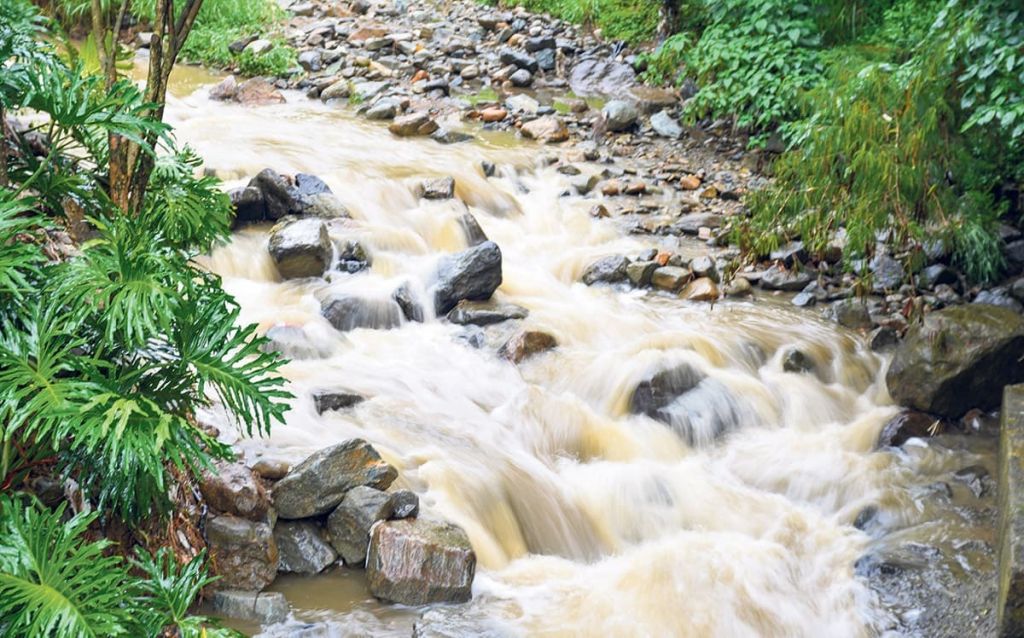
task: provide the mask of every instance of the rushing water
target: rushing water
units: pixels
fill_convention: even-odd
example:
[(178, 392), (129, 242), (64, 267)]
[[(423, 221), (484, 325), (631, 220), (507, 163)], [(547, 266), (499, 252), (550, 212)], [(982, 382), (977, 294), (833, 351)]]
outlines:
[[(927, 516), (897, 484), (922, 466), (946, 463), (923, 451), (909, 458), (872, 452), (880, 427), (893, 413), (882, 379), (885, 364), (859, 337), (771, 299), (689, 303), (664, 295), (583, 286), (578, 279), (588, 263), (608, 253), (633, 254), (657, 244), (699, 255), (707, 248), (668, 238), (629, 237), (611, 221), (588, 216), (593, 200), (562, 196), (568, 178), (534, 163), (545, 150), (500, 135), (457, 146), (392, 138), (384, 126), (291, 94), (286, 105), (252, 108), (209, 102), (202, 91), (172, 100), (167, 113), (180, 139), (191, 144), (222, 178), (240, 182), (265, 167), (320, 175), (353, 214), (330, 229), (335, 240), (358, 239), (373, 253), (371, 272), (333, 276), (331, 282), (280, 282), (266, 249), (266, 229), (247, 229), (205, 261), (242, 305), (242, 319), (264, 331), (278, 324), (302, 326), (327, 357), (292, 361), (282, 369), (298, 399), (269, 439), (237, 442), (250, 461), (263, 455), (296, 461), (329, 444), (358, 436), (370, 441), (400, 472), (399, 486), (415, 490), (428, 509), (465, 527), (480, 561), (471, 604), (430, 612), (495, 635), (662, 636), (869, 636), (885, 628), (887, 616), (853, 568), (870, 539), (851, 524), (865, 505), (887, 504), (888, 516), (910, 520)], [(516, 366), (494, 355), (506, 328), (489, 329), (489, 345), (477, 350), (460, 337), (464, 329), (432, 317), (394, 329), (337, 332), (320, 316), (317, 295), (330, 288), (383, 299), (405, 281), (423, 298), (438, 257), (466, 246), (457, 218), (465, 211), (461, 201), (419, 202), (411, 187), (420, 178), (454, 175), (460, 198), (504, 253), (504, 282), (495, 297), (530, 309), (523, 326), (555, 334), (560, 347)], [(335, 621), (336, 635), (404, 635), (420, 611), (374, 603), (357, 572), (343, 569), (315, 578), (282, 577), (273, 587), (287, 593), (298, 618)], [(732, 413), (741, 426), (721, 441), (692, 449), (667, 425), (627, 413), (632, 389), (651, 374), (684, 361), (714, 380), (698, 405), (688, 406), (692, 422)], [(317, 415), (308, 394), (318, 388), (345, 388), (370, 398), (351, 410)], [(784, 373), (780, 359), (789, 347), (799, 347), (816, 361), (814, 374)], [(479, 167), (484, 158), (499, 164), (499, 177), (485, 179)]]

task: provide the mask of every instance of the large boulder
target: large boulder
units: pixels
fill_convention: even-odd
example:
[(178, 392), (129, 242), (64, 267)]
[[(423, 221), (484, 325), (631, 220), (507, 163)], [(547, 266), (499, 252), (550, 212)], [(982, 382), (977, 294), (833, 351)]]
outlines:
[(598, 96), (617, 96), (624, 95), (627, 90), (636, 83), (636, 75), (632, 67), (627, 64), (621, 63), (606, 59), (583, 58), (573, 67), (569, 80), (570, 88), (576, 95), (585, 97)]
[(327, 524), (331, 544), (349, 566), (363, 566), (367, 554), (371, 529), (376, 522), (390, 519), (393, 511), (392, 497), (389, 493), (366, 486), (361, 486), (350, 490), (340, 504), (329, 516)]
[(602, 110), (602, 114), (605, 119), (607, 130), (615, 132), (626, 131), (635, 125), (639, 117), (639, 111), (634, 103), (623, 100), (611, 100), (605, 104)]
[(921, 324), (911, 328), (902, 344), (897, 348), (886, 376), (889, 393), (898, 404), (940, 416), (956, 418), (972, 408), (989, 409), (999, 406), (1004, 385), (1024, 382), (1024, 318), (1009, 309), (981, 304), (973, 304), (946, 308), (927, 315)]
[(443, 257), (438, 264), (434, 289), (434, 297), (435, 309), (438, 316), (448, 313), (462, 300), (481, 301), (489, 299), (502, 282), (502, 258), (500, 248), (493, 241), (486, 241), (464, 251)]
[(685, 363), (658, 372), (638, 384), (631, 397), (629, 409), (633, 414), (642, 414), (671, 426), (691, 446), (707, 445), (728, 432), (738, 427), (741, 420), (739, 407), (726, 386)]
[(270, 168), (265, 168), (250, 180), (248, 187), (256, 189), (262, 194), (265, 205), (265, 212), (267, 219), (276, 220), (288, 215), (293, 206), (293, 199), (291, 193), (292, 185), (287, 178)]
[(350, 489), (362, 485), (384, 490), (397, 478), (397, 469), (383, 461), (375, 449), (362, 439), (353, 439), (316, 452), (291, 470), (273, 489), (274, 505), (281, 519), (298, 519), (326, 514), (336, 507)]
[(398, 302), (391, 298), (379, 299), (369, 299), (346, 294), (334, 294), (323, 299), (321, 303), (321, 313), (331, 324), (334, 328), (342, 332), (359, 328), (376, 329), (390, 329), (400, 327), (403, 313)]
[(317, 574), (336, 561), (337, 555), (334, 549), (327, 541), (320, 525), (312, 521), (292, 521), (282, 520), (277, 523), (274, 530), (274, 536), (279, 552), (279, 571), (304, 574)]
[(214, 591), (209, 599), (212, 608), (219, 616), (235, 619), (252, 621), (263, 624), (279, 623), (285, 620), (289, 611), (289, 606), (283, 593), (277, 592), (264, 592), (233, 590)]
[(208, 549), (214, 574), (220, 577), (215, 584), (217, 588), (251, 590), (261, 590), (273, 581), (277, 573), (279, 555), (271, 526), (263, 522), (256, 522), (230, 515), (221, 515), (209, 519), (206, 528)]
[(256, 479), (251, 470), (243, 464), (217, 461), (212, 469), (204, 472), (200, 481), (200, 490), (207, 504), (217, 511), (259, 521), (266, 517), (269, 507), (269, 498), (262, 486)]
[(268, 247), (278, 271), (283, 279), (289, 279), (322, 276), (330, 264), (332, 253), (332, 247), (326, 226), (322, 220), (310, 218), (297, 220), (275, 227), (271, 232)]
[(442, 602), (466, 602), (472, 598), (471, 588), (476, 566), (476, 556), (463, 529), (451, 523), (416, 518), (378, 523), (373, 529), (367, 561), (367, 574), (370, 591), (378, 598), (402, 604), (419, 605)]

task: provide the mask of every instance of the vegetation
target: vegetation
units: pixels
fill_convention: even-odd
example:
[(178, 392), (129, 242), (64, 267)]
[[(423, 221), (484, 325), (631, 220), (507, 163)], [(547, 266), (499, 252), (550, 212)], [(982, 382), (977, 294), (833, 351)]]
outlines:
[[(238, 307), (215, 276), (197, 267), (192, 258), (229, 236), (232, 210), (214, 178), (195, 176), (201, 162), (188, 148), (178, 148), (161, 116), (167, 76), (202, 0), (183, 3), (174, 15), (171, 0), (161, 0), (163, 30), (151, 56), (150, 81), (144, 90), (117, 76), (114, 23), (122, 10), (94, 3), (93, 23), (100, 47), (95, 75), (81, 58), (62, 59), (48, 43), (47, 24), (26, 0), (0, 2), (0, 115), (25, 112), (35, 124), (18, 128), (0, 117), (0, 371), (0, 567), (0, 636), (93, 636), (212, 635), (205, 620), (187, 616), (188, 607), (206, 582), (202, 556), (190, 557), (180, 567), (171, 553), (141, 554), (130, 564), (109, 553), (131, 548), (93, 539), (92, 523), (131, 529), (166, 514), (196, 472), (233, 453), (194, 421), (195, 410), (218, 400), (249, 434), (264, 434), (285, 411), (276, 355), (263, 353), (251, 327), (237, 327)], [(39, 485), (45, 479), (62, 487), (75, 514), (48, 499)], [(78, 245), (63, 248), (58, 239), (66, 228)]]
[(497, 5), (522, 6), (531, 11), (548, 14), (569, 21), (588, 25), (601, 29), (605, 38), (633, 43), (652, 39), (657, 31), (660, 17), (659, 10), (659, 2), (655, 0), (481, 0), (488, 4)]

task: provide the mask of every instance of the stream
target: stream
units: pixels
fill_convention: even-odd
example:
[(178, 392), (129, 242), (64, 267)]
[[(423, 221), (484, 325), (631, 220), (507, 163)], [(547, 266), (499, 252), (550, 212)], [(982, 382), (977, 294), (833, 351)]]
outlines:
[[(471, 603), (426, 609), (381, 604), (368, 593), (362, 572), (339, 567), (317, 577), (280, 576), (271, 589), (286, 594), (294, 619), (265, 635), (410, 636), (414, 622), (427, 622), (439, 635), (546, 636), (855, 636), (896, 635), (913, 610), (889, 600), (855, 567), (863, 556), (924, 536), (929, 546), (950, 542), (966, 524), (955, 504), (972, 496), (960, 483), (939, 499), (928, 488), (952, 471), (991, 460), (991, 450), (972, 437), (942, 437), (891, 452), (875, 451), (880, 428), (897, 413), (884, 386), (885, 357), (870, 351), (862, 337), (771, 295), (711, 304), (688, 302), (664, 293), (583, 285), (579, 277), (590, 263), (608, 254), (634, 254), (652, 247), (699, 257), (710, 249), (695, 239), (631, 236), (613, 219), (595, 219), (587, 213), (600, 197), (563, 196), (569, 179), (539, 159), (557, 151), (519, 140), (509, 133), (479, 134), (476, 142), (445, 146), (430, 140), (395, 139), (385, 126), (289, 92), (287, 104), (251, 108), (208, 100), (202, 72), (185, 69), (166, 110), (179, 140), (191, 145), (229, 186), (240, 185), (263, 168), (321, 176), (353, 216), (330, 225), (332, 240), (358, 240), (373, 256), (370, 271), (319, 280), (280, 281), (267, 249), (267, 227), (250, 227), (202, 260), (242, 305), (241, 321), (256, 324), (260, 333), (278, 325), (302, 327), (324, 357), (294, 360), (281, 369), (296, 399), (285, 423), (265, 439), (233, 441), (249, 463), (266, 457), (296, 463), (318, 449), (355, 437), (366, 439), (400, 472), (396, 486), (416, 491), (424, 508), (465, 528), (478, 558)], [(318, 296), (330, 291), (383, 300), (404, 283), (422, 300), (439, 257), (468, 246), (458, 218), (468, 209), (503, 253), (503, 282), (494, 298), (528, 308), (526, 320), (490, 326), (480, 336), (433, 316), (392, 329), (338, 332), (321, 316)], [(629, 412), (632, 390), (655, 373), (684, 363), (708, 376), (700, 394), (674, 406), (673, 426)], [(512, 329), (524, 327), (554, 334), (559, 347), (514, 365), (494, 353)], [(351, 409), (317, 415), (309, 394), (323, 388), (341, 388), (369, 398)], [(418, 181), (437, 176), (455, 177), (455, 200), (419, 200), (412, 189)], [(810, 373), (785, 372), (781, 360), (794, 347), (814, 361)], [(958, 550), (966, 573), (992, 559)], [(701, 436), (722, 421), (733, 425), (725, 437)], [(870, 507), (877, 529), (853, 523)], [(498, 166), (496, 177), (485, 178), (480, 167), (484, 159)], [(297, 633), (304, 623), (321, 623), (316, 634)], [(668, 194), (649, 197), (652, 204), (672, 204)], [(692, 447), (680, 431), (697, 432)]]

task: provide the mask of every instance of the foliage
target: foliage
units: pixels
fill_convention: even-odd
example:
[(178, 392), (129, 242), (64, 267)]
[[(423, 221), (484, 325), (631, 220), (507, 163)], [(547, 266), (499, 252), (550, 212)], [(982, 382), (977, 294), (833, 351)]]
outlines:
[(260, 54), (256, 54), (251, 51), (243, 51), (238, 60), (239, 69), (242, 74), (251, 76), (262, 75), (281, 75), (295, 66), (297, 59), (296, 51), (279, 40), (273, 40), (272, 48)]
[(657, 30), (659, 19), (659, 3), (651, 0), (509, 0), (500, 4), (519, 5), (531, 11), (551, 14), (556, 17), (572, 22), (591, 25), (602, 30), (605, 38), (613, 40), (622, 40), (633, 43), (651, 39)]

